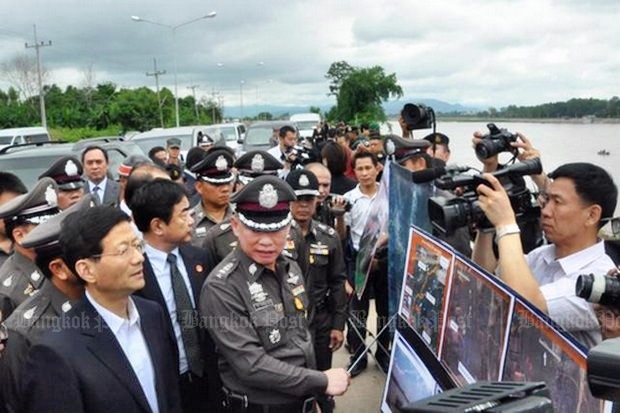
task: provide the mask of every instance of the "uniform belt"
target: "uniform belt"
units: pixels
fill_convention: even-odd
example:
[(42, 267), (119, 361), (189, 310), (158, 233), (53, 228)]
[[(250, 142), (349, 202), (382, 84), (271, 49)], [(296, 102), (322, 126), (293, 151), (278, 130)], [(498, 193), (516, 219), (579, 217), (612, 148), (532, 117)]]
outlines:
[(249, 402), (247, 395), (236, 393), (224, 388), (223, 388), (225, 396), (225, 404), (229, 413), (314, 413), (315, 397), (309, 397), (299, 401), (285, 404), (260, 404)]

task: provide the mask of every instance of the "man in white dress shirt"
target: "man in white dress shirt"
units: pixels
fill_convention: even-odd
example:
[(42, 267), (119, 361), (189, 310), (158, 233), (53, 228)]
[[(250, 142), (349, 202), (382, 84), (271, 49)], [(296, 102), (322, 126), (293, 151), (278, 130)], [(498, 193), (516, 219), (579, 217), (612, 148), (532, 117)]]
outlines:
[[(497, 271), (500, 278), (516, 291), (576, 337), (583, 345), (590, 347), (601, 341), (600, 327), (592, 305), (575, 295), (575, 286), (578, 275), (591, 273), (603, 275), (616, 266), (605, 252), (603, 241), (598, 238), (598, 231), (603, 224), (613, 216), (617, 201), (617, 188), (609, 174), (598, 166), (587, 163), (571, 163), (560, 166), (549, 175), (550, 180), (542, 194), (541, 222), (546, 237), (550, 244), (542, 246), (524, 256), (520, 239), (520, 231), (508, 197), (504, 189), (496, 178), (488, 174), (483, 175), (493, 187), (481, 185), (477, 188), (481, 208), (495, 228), (494, 232), (478, 231), (472, 259), (491, 272)], [(499, 250), (499, 259), (495, 258), (492, 247), (494, 237)]]

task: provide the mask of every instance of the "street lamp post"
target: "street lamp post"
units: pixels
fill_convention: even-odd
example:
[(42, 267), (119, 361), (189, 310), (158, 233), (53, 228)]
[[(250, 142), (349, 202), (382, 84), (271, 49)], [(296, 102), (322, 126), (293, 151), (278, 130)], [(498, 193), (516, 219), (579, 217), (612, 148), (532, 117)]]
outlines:
[(243, 86), (245, 82), (246, 81), (242, 80), (240, 82), (240, 121), (243, 122)]
[(150, 20), (137, 16), (131, 16), (131, 19), (136, 22), (143, 22), (165, 27), (171, 30), (173, 38), (173, 57), (174, 79), (175, 114), (176, 120), (176, 127), (180, 126), (179, 116), (178, 87), (177, 75), (178, 71), (177, 64), (176, 41), (176, 30), (181, 27), (185, 26), (203, 19), (212, 18), (216, 16), (216, 12), (213, 11), (205, 15), (176, 25), (170, 25)]

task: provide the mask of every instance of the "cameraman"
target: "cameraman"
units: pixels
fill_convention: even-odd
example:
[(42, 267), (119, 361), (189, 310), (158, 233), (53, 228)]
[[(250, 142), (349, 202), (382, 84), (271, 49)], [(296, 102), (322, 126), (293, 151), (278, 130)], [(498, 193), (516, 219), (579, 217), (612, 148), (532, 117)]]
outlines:
[(297, 133), (296, 129), (288, 125), (280, 127), (278, 134), (278, 145), (271, 148), (267, 151), (268, 153), (276, 158), (283, 164), (283, 168), (278, 172), (278, 176), (285, 179), (291, 169), (292, 166), (295, 162), (297, 154), (294, 148), (297, 142)]
[[(559, 167), (550, 174), (545, 190), (541, 195), (542, 204), (541, 217), (543, 229), (547, 239), (551, 244), (539, 247), (524, 256), (515, 216), (506, 192), (498, 180), (490, 174), (483, 175), (491, 186), (479, 185), (477, 189), (480, 207), (495, 228), (495, 233), (478, 231), (472, 256), (473, 260), (491, 272), (497, 270), (499, 277), (518, 293), (549, 316), (557, 323), (572, 334), (585, 346), (590, 347), (601, 341), (601, 333), (593, 306), (575, 295), (575, 286), (577, 275), (587, 273), (605, 273), (615, 265), (605, 251), (603, 241), (598, 238), (598, 231), (605, 221), (613, 215), (617, 200), (617, 188), (609, 174), (598, 166), (587, 163), (570, 163)], [(499, 260), (495, 259), (492, 247), (494, 235), (499, 249)]]

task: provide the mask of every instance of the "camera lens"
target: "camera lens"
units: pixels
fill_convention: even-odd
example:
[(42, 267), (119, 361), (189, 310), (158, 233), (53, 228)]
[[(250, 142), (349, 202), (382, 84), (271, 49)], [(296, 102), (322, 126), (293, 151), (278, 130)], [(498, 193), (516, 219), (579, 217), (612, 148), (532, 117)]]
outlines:
[(620, 279), (613, 277), (601, 275), (588, 274), (590, 275), (580, 275), (577, 280), (576, 287), (576, 295), (587, 300), (587, 301), (604, 305), (614, 306), (620, 308)]
[(476, 155), (479, 160), (485, 160), (496, 155), (505, 150), (503, 144), (501, 140), (484, 139), (476, 145), (475, 148)]

